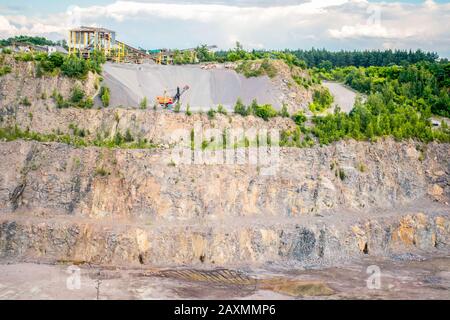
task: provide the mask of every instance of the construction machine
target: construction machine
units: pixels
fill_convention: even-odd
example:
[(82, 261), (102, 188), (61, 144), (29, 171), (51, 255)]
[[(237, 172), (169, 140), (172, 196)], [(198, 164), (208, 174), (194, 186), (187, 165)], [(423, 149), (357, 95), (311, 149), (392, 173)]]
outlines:
[(165, 108), (167, 108), (171, 107), (180, 100), (182, 95), (191, 88), (187, 85), (180, 90), (180, 87), (177, 87), (174, 91), (176, 92), (175, 95), (171, 96), (167, 94), (167, 91), (165, 91), (163, 96), (157, 96), (156, 99), (159, 104)]

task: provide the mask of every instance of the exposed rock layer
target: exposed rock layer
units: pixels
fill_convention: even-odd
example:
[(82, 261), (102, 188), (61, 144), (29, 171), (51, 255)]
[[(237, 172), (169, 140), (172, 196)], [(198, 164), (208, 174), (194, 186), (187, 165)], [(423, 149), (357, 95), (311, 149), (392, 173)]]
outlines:
[[(281, 150), (279, 171), (273, 176), (261, 176), (257, 165), (172, 165), (171, 150), (104, 150), (97, 148), (76, 149), (62, 144), (46, 144), (20, 141), (0, 144), (1, 163), (0, 190), (0, 252), (3, 257), (35, 258), (48, 261), (65, 260), (106, 264), (201, 265), (222, 265), (280, 263), (317, 263), (338, 261), (346, 257), (368, 254), (382, 255), (419, 250), (449, 250), (449, 144), (430, 144), (418, 152), (415, 144), (386, 140), (376, 143), (344, 142), (321, 148)], [(423, 208), (410, 209), (421, 202)]]

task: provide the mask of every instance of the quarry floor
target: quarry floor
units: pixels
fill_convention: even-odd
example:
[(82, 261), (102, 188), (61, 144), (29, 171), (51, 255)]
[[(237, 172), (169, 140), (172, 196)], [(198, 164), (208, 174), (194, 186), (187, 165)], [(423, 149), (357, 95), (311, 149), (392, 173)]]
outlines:
[[(450, 299), (450, 255), (438, 256), (399, 255), (388, 259), (378, 259), (369, 257), (337, 267), (322, 269), (269, 269), (246, 271), (247, 275), (256, 281), (250, 285), (220, 284), (199, 280), (180, 279), (175, 276), (149, 276), (144, 269), (125, 269), (89, 266), (50, 265), (30, 263), (19, 263), (0, 261), (0, 299), (86, 299), (90, 300), (131, 299), (295, 299)], [(379, 288), (369, 288), (367, 282), (374, 267), (379, 269), (381, 273)], [(277, 285), (267, 286), (274, 278)], [(79, 282), (73, 280), (78, 272)], [(375, 286), (378, 282), (370, 282)]]

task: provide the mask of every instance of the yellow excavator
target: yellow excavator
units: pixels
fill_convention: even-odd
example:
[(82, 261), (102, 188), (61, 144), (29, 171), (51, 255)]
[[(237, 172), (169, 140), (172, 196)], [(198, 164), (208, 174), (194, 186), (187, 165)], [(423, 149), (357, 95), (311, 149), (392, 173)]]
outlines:
[(191, 88), (187, 85), (181, 89), (178, 87), (173, 91), (177, 91), (176, 92), (174, 96), (167, 95), (167, 91), (164, 92), (163, 96), (157, 96), (156, 99), (159, 104), (165, 108), (169, 108), (171, 107), (179, 101), (180, 101), (181, 97), (184, 93), (190, 89)]

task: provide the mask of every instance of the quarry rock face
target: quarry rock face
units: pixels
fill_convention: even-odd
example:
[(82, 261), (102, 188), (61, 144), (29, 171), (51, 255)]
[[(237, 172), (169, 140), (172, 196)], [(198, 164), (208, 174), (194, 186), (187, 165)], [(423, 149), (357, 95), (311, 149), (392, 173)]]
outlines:
[(47, 100), (50, 102), (51, 97), (54, 92), (61, 94), (65, 99), (69, 99), (71, 94), (72, 89), (76, 86), (83, 89), (87, 96), (92, 96), (96, 93), (97, 89), (95, 88), (98, 76), (89, 71), (85, 80), (76, 80), (62, 76), (52, 76), (44, 75), (41, 77), (36, 77), (36, 68), (34, 62), (23, 62), (17, 61), (11, 56), (6, 56), (6, 63), (12, 67), (13, 72), (0, 77), (0, 109), (6, 108), (10, 109), (14, 106), (18, 104), (21, 99), (26, 97), (33, 102), (41, 100)]
[(329, 146), (304, 149), (284, 148), (280, 150), (279, 167), (274, 175), (262, 176), (257, 165), (243, 164), (173, 164), (171, 149), (134, 150), (90, 148), (76, 148), (61, 144), (17, 141), (0, 144), (0, 254), (3, 258), (85, 262), (102, 264), (195, 265), (261, 265), (269, 263), (296, 264), (334, 263), (348, 257), (370, 254), (383, 256), (402, 252), (429, 251), (448, 251), (450, 226), (448, 204), (450, 189), (448, 177), (450, 148), (447, 144), (428, 144), (422, 155), (414, 142), (399, 143), (389, 139), (373, 143), (346, 141)]
[(217, 114), (214, 119), (210, 119), (206, 114), (194, 114), (188, 117), (183, 113), (176, 113), (168, 111), (161, 111), (130, 109), (96, 109), (86, 110), (73, 108), (65, 109), (55, 109), (53, 100), (42, 101), (38, 100), (28, 107), (20, 106), (8, 109), (0, 109), (0, 114), (3, 118), (2, 126), (17, 126), (21, 129), (44, 134), (52, 134), (56, 133), (67, 134), (72, 134), (71, 125), (75, 125), (80, 129), (85, 130), (87, 139), (93, 140), (98, 137), (111, 139), (119, 132), (124, 135), (128, 129), (134, 139), (145, 139), (158, 145), (170, 146), (179, 141), (176, 131), (182, 130), (189, 134), (197, 123), (204, 130), (213, 129), (222, 132), (226, 130), (243, 129), (269, 130), (275, 128), (281, 131), (285, 130), (296, 131), (296, 124), (289, 118), (273, 118), (268, 121), (252, 116), (245, 117)]

